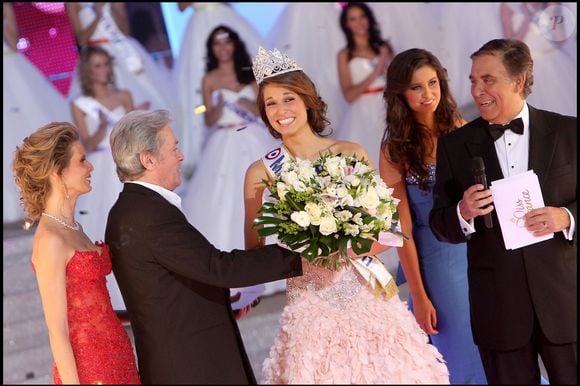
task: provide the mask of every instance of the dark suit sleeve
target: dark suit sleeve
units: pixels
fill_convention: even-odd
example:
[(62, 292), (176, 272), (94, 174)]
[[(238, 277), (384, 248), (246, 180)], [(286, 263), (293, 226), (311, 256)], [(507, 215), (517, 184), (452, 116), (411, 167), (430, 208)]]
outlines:
[(457, 184), (453, 174), (452, 162), (449, 157), (450, 154), (448, 149), (449, 143), (444, 135), (438, 141), (436, 160), (436, 177), (433, 195), (434, 199), (433, 207), (429, 216), (429, 222), (431, 230), (439, 241), (451, 243), (459, 243), (466, 242), (467, 238), (461, 229), (460, 223), (457, 214), (457, 205), (463, 195), (463, 191)]
[(234, 250), (230, 252), (224, 252), (217, 249), (198, 231), (182, 217), (170, 213), (164, 216), (160, 216), (146, 228), (145, 239), (150, 246), (152, 254), (157, 262), (169, 271), (192, 280), (219, 287), (242, 287), (302, 275), (301, 257), (296, 253), (274, 245), (263, 247), (248, 251), (240, 250)]

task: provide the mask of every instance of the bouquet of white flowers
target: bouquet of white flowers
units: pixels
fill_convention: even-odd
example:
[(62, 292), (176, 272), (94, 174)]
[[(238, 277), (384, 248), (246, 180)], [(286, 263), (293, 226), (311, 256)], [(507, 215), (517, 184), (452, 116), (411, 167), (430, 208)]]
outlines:
[(314, 161), (289, 158), (283, 163), (281, 171), (272, 182), (265, 181), (272, 197), (260, 208), (261, 216), (254, 220), (253, 225), (261, 237), (276, 235), (280, 242), (292, 249), (298, 251), (311, 263), (329, 268), (336, 269), (348, 262), (347, 248), (351, 247), (356, 254), (363, 254), (370, 251), (374, 239), (385, 245), (400, 246), (406, 237), (400, 232), (399, 217), (396, 209), (399, 200), (392, 196), (392, 191), (368, 164), (365, 160), (358, 159), (354, 156), (334, 155), (327, 151)]

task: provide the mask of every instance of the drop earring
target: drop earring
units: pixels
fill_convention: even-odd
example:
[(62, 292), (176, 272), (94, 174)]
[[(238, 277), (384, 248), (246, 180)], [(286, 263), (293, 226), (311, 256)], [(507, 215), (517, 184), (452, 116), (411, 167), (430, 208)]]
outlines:
[(67, 188), (65, 183), (64, 182), (62, 183), (63, 187), (66, 200), (69, 200), (70, 198), (70, 196)]

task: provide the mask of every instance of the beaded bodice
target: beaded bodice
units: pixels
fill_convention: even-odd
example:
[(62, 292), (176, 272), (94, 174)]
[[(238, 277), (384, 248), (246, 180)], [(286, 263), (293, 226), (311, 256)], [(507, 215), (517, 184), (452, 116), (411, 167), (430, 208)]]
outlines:
[(287, 284), (288, 305), (294, 303), (300, 296), (306, 292), (311, 292), (323, 300), (336, 307), (342, 309), (355, 297), (365, 284), (355, 271), (353, 265), (349, 265), (337, 271), (327, 269), (312, 265), (302, 258), (303, 275), (288, 279)]
[(408, 201), (411, 212), (413, 224), (413, 230), (414, 234), (422, 228), (427, 229), (429, 228), (429, 214), (433, 204), (433, 188), (435, 181), (435, 177), (436, 163), (427, 164), (428, 173), (427, 180), (427, 191), (420, 188), (418, 178), (416, 175), (410, 174), (406, 177)]
[[(435, 175), (436, 165), (437, 164), (434, 163), (427, 165), (428, 173), (427, 180), (428, 184), (432, 184), (435, 180)], [(406, 180), (407, 185), (417, 185), (419, 184), (419, 180), (417, 175), (415, 174), (411, 174), (407, 175)]]

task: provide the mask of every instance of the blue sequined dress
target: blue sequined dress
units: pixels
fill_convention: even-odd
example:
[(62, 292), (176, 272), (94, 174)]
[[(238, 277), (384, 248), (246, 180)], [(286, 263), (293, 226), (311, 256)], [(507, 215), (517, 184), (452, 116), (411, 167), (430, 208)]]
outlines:
[[(429, 227), (429, 213), (433, 205), (433, 196), (432, 191), (435, 179), (435, 163), (428, 166), (429, 172), (428, 192), (420, 189), (416, 176), (410, 175), (406, 177), (407, 192), (413, 225), (413, 236), (417, 248), (423, 281), (428, 295), (436, 310), (439, 334), (430, 336), (432, 342), (442, 354), (447, 363), (450, 374), (450, 380), (452, 384), (487, 384), (478, 350), (473, 340), (470, 324), (467, 271), (467, 260), (466, 243), (454, 244), (439, 242), (435, 237)], [(398, 281), (402, 278), (400, 267)]]

